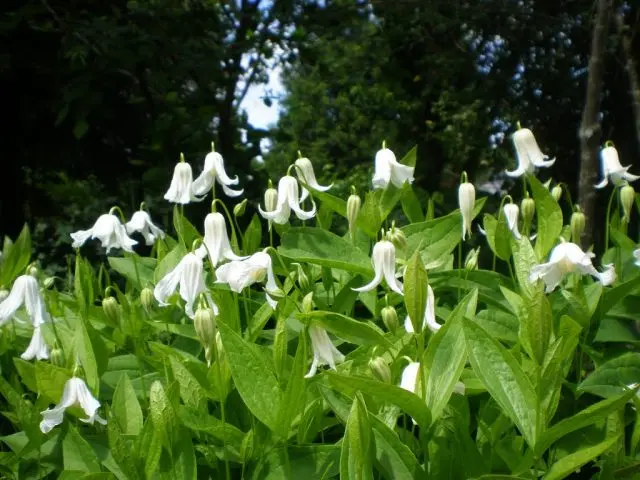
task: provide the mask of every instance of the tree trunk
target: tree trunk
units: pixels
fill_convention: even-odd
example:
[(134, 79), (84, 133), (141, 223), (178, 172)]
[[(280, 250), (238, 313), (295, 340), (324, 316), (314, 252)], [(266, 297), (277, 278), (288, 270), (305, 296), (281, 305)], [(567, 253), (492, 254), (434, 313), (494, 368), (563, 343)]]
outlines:
[(588, 71), (586, 98), (579, 133), (581, 151), (578, 202), (587, 218), (588, 225), (583, 240), (587, 246), (592, 244), (595, 227), (595, 215), (596, 193), (594, 186), (597, 182), (598, 172), (598, 154), (600, 142), (601, 127), (599, 119), (599, 110), (604, 70), (604, 60), (609, 26), (612, 8), (612, 0), (598, 0), (597, 12), (594, 27)]
[(640, 83), (632, 51), (631, 40), (627, 32), (623, 17), (620, 13), (615, 16), (616, 25), (620, 36), (620, 40), (625, 61), (625, 68), (627, 73), (632, 104), (635, 127), (635, 132), (637, 144), (637, 148), (640, 149)]

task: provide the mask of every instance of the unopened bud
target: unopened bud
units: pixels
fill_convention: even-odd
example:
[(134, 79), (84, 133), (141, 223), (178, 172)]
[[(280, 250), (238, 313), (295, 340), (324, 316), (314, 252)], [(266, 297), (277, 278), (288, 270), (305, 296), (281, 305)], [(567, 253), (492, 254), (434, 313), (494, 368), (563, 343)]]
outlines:
[(620, 193), (620, 198), (623, 209), (624, 220), (628, 223), (630, 221), (630, 217), (635, 199), (635, 191), (632, 186), (627, 184), (621, 188)]
[(278, 197), (278, 191), (274, 188), (271, 187), (266, 190), (264, 195), (265, 211), (270, 212), (275, 211), (277, 207)]
[(369, 361), (368, 365), (374, 376), (376, 378), (382, 382), (389, 384), (391, 384), (391, 372), (389, 367), (385, 361), (380, 357), (375, 357)]
[(216, 339), (216, 335), (217, 331), (214, 313), (210, 308), (201, 308), (199, 307), (196, 312), (194, 318), (194, 328), (199, 339), (205, 350), (205, 355), (208, 365), (211, 365), (213, 349)]
[(4, 289), (0, 289), (0, 302), (4, 301), (9, 295), (10, 294), (9, 290), (2, 288)]
[(50, 350), (50, 362), (54, 365), (61, 367), (65, 367), (65, 359), (62, 350), (58, 347), (56, 346)]
[(572, 213), (570, 221), (571, 238), (573, 243), (580, 244), (580, 239), (585, 229), (585, 215), (580, 211), (576, 211)]
[(51, 288), (54, 284), (56, 279), (55, 277), (46, 277), (48, 278), (44, 279), (43, 284), (44, 288), (47, 289)]
[(348, 197), (346, 211), (347, 209), (347, 217), (349, 226), (349, 230), (353, 236), (355, 230), (356, 223), (361, 207), (361, 199), (357, 194), (353, 193)]
[(37, 268), (34, 266), (30, 266), (28, 269), (28, 275), (35, 277), (37, 277), (39, 272)]
[(310, 287), (310, 283), (309, 279), (301, 265), (298, 262), (297, 267), (297, 275), (298, 283), (302, 291), (308, 291)]
[(119, 309), (121, 308), (117, 301), (114, 297), (105, 297), (102, 302), (102, 308), (104, 312), (107, 317), (112, 323), (116, 325), (120, 325), (121, 310)]
[(394, 245), (398, 250), (404, 250), (407, 246), (407, 240), (406, 236), (402, 230), (392, 227), (392, 229), (388, 232), (387, 237)]
[(525, 231), (529, 232), (535, 213), (535, 203), (533, 199), (529, 197), (527, 197), (522, 200), (521, 205), (521, 213), (523, 221), (523, 226)]
[(390, 332), (395, 333), (395, 332), (399, 325), (398, 316), (396, 310), (393, 306), (385, 306), (381, 311), (381, 315), (383, 322), (386, 327)]
[(222, 361), (225, 355), (225, 351), (221, 336), (219, 329), (216, 333), (215, 342), (218, 359), (220, 361)]
[(307, 294), (303, 297), (302, 304), (302, 312), (305, 313), (309, 313), (314, 310), (313, 309), (313, 293), (311, 292)]
[(154, 294), (152, 289), (148, 287), (144, 287), (140, 293), (140, 300), (141, 304), (148, 313), (152, 308), (154, 304)]
[(474, 270), (478, 268), (478, 260), (480, 248), (479, 246), (477, 249), (473, 249), (469, 251), (466, 257), (465, 262), (465, 269), (468, 270)]
[(265, 292), (272, 298), (277, 301), (284, 299), (286, 295), (285, 294), (283, 290), (279, 288), (274, 288), (276, 289), (272, 289), (266, 290), (265, 288)]
[(556, 201), (557, 202), (559, 201), (562, 195), (563, 191), (561, 186), (560, 185), (556, 185), (551, 191), (551, 194)]
[(233, 213), (236, 218), (242, 217), (246, 211), (247, 203), (248, 202), (246, 198), (239, 203), (235, 205), (233, 209)]

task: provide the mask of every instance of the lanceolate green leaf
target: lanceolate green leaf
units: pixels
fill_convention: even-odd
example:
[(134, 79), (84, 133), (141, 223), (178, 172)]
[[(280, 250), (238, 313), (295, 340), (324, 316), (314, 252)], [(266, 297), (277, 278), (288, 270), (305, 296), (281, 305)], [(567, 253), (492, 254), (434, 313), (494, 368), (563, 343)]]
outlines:
[(616, 395), (624, 392), (627, 386), (640, 382), (640, 353), (636, 352), (629, 352), (610, 360), (601, 365), (579, 385), (578, 390), (591, 393), (605, 397)]
[(29, 227), (25, 224), (21, 232), (16, 240), (8, 250), (5, 245), (5, 250), (0, 267), (0, 284), (6, 288), (10, 287), (11, 283), (18, 275), (22, 274), (29, 263), (31, 256), (32, 247)]
[(341, 314), (324, 311), (315, 311), (308, 313), (299, 313), (298, 318), (305, 323), (314, 322), (319, 324), (332, 333), (352, 343), (359, 345), (369, 344), (370, 345), (380, 345), (391, 346), (390, 342), (386, 339), (380, 329), (376, 325), (356, 320)]
[(424, 472), (410, 448), (400, 440), (397, 434), (376, 416), (370, 414), (369, 418), (372, 426), (375, 445), (376, 465), (377, 469), (382, 471), (386, 479), (399, 479), (422, 478)]
[(511, 249), (513, 253), (515, 272), (521, 292), (526, 296), (532, 296), (540, 287), (529, 281), (529, 277), (532, 267), (539, 262), (529, 239), (523, 236), (521, 240), (511, 239)]
[(547, 473), (542, 480), (559, 480), (567, 478), (568, 475), (605, 452), (618, 441), (618, 437), (612, 437), (596, 445), (584, 448), (562, 458), (552, 465)]
[(93, 449), (71, 424), (68, 423), (66, 432), (63, 437), (62, 446), (64, 469), (69, 470), (83, 472), (100, 472), (101, 469), (99, 461)]
[(372, 450), (373, 436), (369, 417), (364, 400), (358, 392), (354, 399), (352, 407), (348, 418), (344, 437), (342, 443), (342, 447), (340, 461), (340, 477), (343, 479), (366, 480), (373, 480), (373, 473)]
[(418, 333), (422, 331), (422, 326), (426, 308), (428, 281), (427, 273), (422, 262), (419, 252), (416, 251), (409, 260), (406, 267), (404, 278), (404, 297), (406, 309), (413, 326), (414, 332)]
[(504, 412), (516, 425), (529, 445), (534, 447), (540, 434), (539, 406), (537, 394), (531, 382), (513, 356), (498, 342), (490, 337), (482, 328), (472, 321), (464, 319), (464, 334), (469, 356), (474, 372)]
[(537, 233), (535, 247), (535, 251), (539, 259), (544, 259), (556, 242), (563, 228), (563, 219), (562, 210), (549, 191), (532, 174), (526, 177), (530, 185), (535, 203), (536, 209)]
[(306, 383), (304, 377), (307, 360), (307, 348), (306, 335), (299, 335), (298, 346), (292, 367), (284, 394), (279, 413), (279, 426), (280, 436), (284, 439), (288, 438), (290, 426), (294, 422), (296, 418), (303, 411), (305, 392), (306, 394)]
[(112, 413), (112, 421), (118, 422), (120, 429), (124, 434), (137, 435), (141, 432), (143, 425), (143, 414), (131, 381), (126, 373), (123, 373), (119, 382), (114, 392), (111, 409)]
[(484, 214), (483, 221), (483, 226), (485, 231), (488, 244), (491, 249), (497, 257), (505, 261), (509, 260), (511, 254), (510, 243), (511, 233), (506, 225), (504, 215), (499, 212), (497, 218), (490, 214)]

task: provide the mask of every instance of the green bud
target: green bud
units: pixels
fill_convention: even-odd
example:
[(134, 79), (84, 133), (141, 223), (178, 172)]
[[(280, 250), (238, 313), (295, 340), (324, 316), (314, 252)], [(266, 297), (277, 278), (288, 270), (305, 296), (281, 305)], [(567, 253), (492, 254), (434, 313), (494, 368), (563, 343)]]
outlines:
[(265, 211), (270, 212), (275, 211), (277, 207), (278, 193), (276, 189), (271, 187), (266, 190), (264, 195)]
[(209, 307), (203, 308), (199, 307), (196, 312), (194, 318), (194, 328), (199, 339), (205, 350), (205, 356), (208, 365), (211, 365), (212, 357), (214, 352), (212, 350), (215, 344), (217, 330), (214, 312)]
[(353, 193), (348, 197), (346, 211), (347, 209), (347, 217), (349, 226), (349, 230), (352, 235), (355, 233), (356, 223), (361, 207), (361, 199), (357, 194)]
[(623, 218), (627, 223), (630, 221), (630, 217), (635, 199), (635, 191), (632, 186), (627, 184), (620, 189), (620, 199), (623, 209)]
[(140, 296), (140, 301), (144, 309), (148, 312), (151, 310), (154, 304), (154, 294), (152, 288), (146, 287), (141, 290)]
[(54, 285), (56, 278), (54, 277), (48, 277), (43, 281), (43, 285), (45, 289), (49, 289), (50, 288)]
[(30, 266), (28, 269), (28, 275), (35, 277), (37, 277), (39, 272), (37, 268), (34, 266)]
[(284, 299), (286, 296), (284, 292), (281, 288), (274, 288), (276, 289), (265, 290), (266, 293), (272, 298), (277, 301)]
[(51, 364), (61, 367), (65, 367), (65, 359), (62, 350), (58, 347), (56, 346), (50, 350), (50, 360)]
[(314, 310), (313, 309), (313, 292), (309, 292), (311, 293), (306, 294), (302, 301), (302, 312), (305, 313), (309, 313)]
[(585, 215), (580, 211), (576, 211), (572, 213), (570, 221), (571, 238), (573, 243), (579, 244), (582, 235), (585, 229)]
[(557, 202), (559, 201), (562, 195), (563, 191), (561, 186), (560, 185), (556, 185), (551, 191), (551, 194), (556, 201)]
[(381, 311), (381, 315), (383, 322), (386, 327), (390, 332), (395, 333), (395, 332), (399, 325), (398, 316), (396, 310), (393, 306), (385, 306)]
[(298, 283), (302, 291), (308, 291), (310, 288), (310, 283), (309, 279), (301, 265), (298, 263), (297, 265), (296, 263), (297, 269), (297, 275)]
[(391, 384), (391, 372), (389, 367), (385, 361), (380, 357), (375, 357), (369, 361), (368, 365), (374, 376), (377, 379), (384, 383)]
[(235, 205), (233, 209), (233, 213), (236, 218), (239, 218), (243, 216), (246, 211), (247, 204), (248, 202), (246, 198), (239, 203)]
[(529, 231), (532, 223), (535, 212), (535, 203), (533, 199), (529, 197), (527, 197), (522, 200), (520, 209), (523, 221), (523, 227), (526, 232)]
[(406, 236), (402, 230), (392, 227), (392, 229), (388, 232), (387, 237), (394, 245), (398, 250), (404, 250), (407, 246), (407, 241)]
[(223, 361), (225, 355), (225, 351), (221, 336), (219, 329), (216, 334), (215, 341), (216, 349), (219, 361)]
[(104, 312), (107, 317), (112, 323), (116, 325), (120, 325), (121, 315), (121, 307), (117, 301), (114, 297), (105, 297), (102, 302), (102, 308)]
[(478, 268), (478, 260), (480, 248), (479, 246), (477, 249), (473, 249), (469, 251), (466, 257), (465, 262), (465, 269), (470, 270), (474, 270)]

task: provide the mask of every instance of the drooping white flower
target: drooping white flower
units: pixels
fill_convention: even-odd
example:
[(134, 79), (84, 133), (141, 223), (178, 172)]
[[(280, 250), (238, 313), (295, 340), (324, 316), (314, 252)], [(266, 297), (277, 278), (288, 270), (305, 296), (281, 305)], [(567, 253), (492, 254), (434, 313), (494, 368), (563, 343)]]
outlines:
[(566, 274), (575, 272), (584, 275), (590, 275), (598, 279), (603, 286), (611, 285), (616, 280), (616, 272), (613, 264), (604, 265), (605, 270), (599, 273), (592, 264), (591, 260), (595, 255), (592, 253), (585, 253), (576, 243), (564, 242), (556, 246), (552, 251), (548, 262), (537, 265), (532, 268), (529, 279), (532, 282), (542, 279), (546, 286), (546, 292), (551, 292), (556, 288)]
[(357, 288), (353, 288), (354, 291), (361, 292), (367, 292), (372, 290), (380, 284), (384, 277), (390, 289), (403, 296), (403, 284), (396, 279), (395, 270), (395, 246), (389, 240), (383, 240), (376, 243), (373, 248), (372, 257), (372, 262), (374, 269), (375, 275), (372, 281), (367, 285)]
[(313, 360), (309, 371), (305, 376), (305, 378), (313, 377), (317, 371), (318, 366), (324, 365), (328, 365), (331, 369), (336, 370), (336, 364), (343, 362), (345, 357), (332, 343), (325, 329), (312, 323), (308, 329), (312, 344), (313, 352)]
[(278, 224), (286, 224), (289, 220), (292, 209), (300, 220), (309, 220), (315, 216), (316, 212), (316, 207), (314, 202), (310, 211), (305, 211), (300, 208), (300, 204), (298, 183), (296, 179), (290, 175), (286, 175), (281, 178), (278, 185), (277, 207), (272, 211), (264, 211), (259, 204), (259, 211), (263, 218), (270, 220)]
[(233, 179), (228, 176), (226, 172), (222, 155), (215, 151), (206, 154), (203, 171), (193, 183), (193, 193), (198, 196), (206, 195), (213, 187), (216, 181), (220, 184), (225, 194), (230, 197), (236, 197), (242, 194), (244, 190), (233, 190), (230, 186), (236, 185), (240, 182), (237, 176)]
[[(417, 393), (418, 379), (418, 374), (420, 366), (420, 362), (410, 362), (404, 369), (401, 378), (400, 387), (413, 393)], [(465, 394), (465, 386), (463, 382), (457, 381), (452, 392), (463, 395)]]
[(508, 203), (504, 205), (503, 210), (507, 223), (509, 229), (517, 240), (521, 240), (521, 235), (518, 229), (519, 208), (517, 204), (513, 203)]
[[(322, 186), (317, 181), (312, 163), (308, 158), (304, 157), (296, 160), (294, 164), (299, 180), (316, 190), (323, 192), (327, 191), (334, 185)], [(307, 189), (303, 187), (300, 202), (304, 201), (309, 195), (309, 193)]]
[(195, 196), (193, 192), (193, 175), (191, 165), (184, 161), (184, 157), (181, 153), (181, 161), (176, 164), (171, 182), (168, 190), (163, 197), (170, 202), (181, 204), (187, 204), (193, 201), (201, 201), (202, 199)]
[(100, 402), (92, 395), (84, 381), (77, 377), (73, 377), (66, 382), (60, 403), (54, 407), (41, 412), (43, 419), (40, 424), (40, 429), (45, 434), (49, 432), (56, 426), (63, 422), (63, 416), (66, 409), (75, 405), (80, 407), (84, 411), (88, 418), (79, 420), (92, 424), (96, 421), (106, 426), (107, 421), (98, 415), (97, 411), (100, 406)]
[[(443, 326), (437, 323), (435, 313), (435, 299), (434, 292), (431, 286), (428, 284), (426, 305), (422, 328), (428, 327), (434, 334)], [(405, 318), (404, 324), (405, 330), (409, 333), (414, 333), (413, 325), (408, 314)]]
[(637, 249), (633, 251), (633, 255), (635, 259), (634, 263), (636, 266), (640, 266), (640, 249)]
[(90, 229), (86, 230), (80, 230), (70, 234), (73, 240), (72, 247), (77, 248), (81, 247), (85, 242), (91, 238), (100, 240), (102, 247), (106, 248), (107, 255), (112, 248), (120, 248), (128, 252), (133, 252), (132, 246), (137, 244), (138, 242), (130, 238), (127, 234), (125, 227), (117, 216), (111, 213), (101, 215)]
[(526, 173), (529, 174), (533, 173), (536, 167), (549, 167), (554, 164), (555, 158), (548, 160), (549, 156), (542, 153), (531, 130), (524, 128), (520, 128), (512, 134), (512, 140), (515, 148), (518, 165), (517, 169), (513, 171), (506, 171), (507, 175), (513, 177), (520, 177)]
[(276, 292), (278, 289), (274, 276), (271, 257), (266, 252), (257, 252), (247, 258), (242, 260), (235, 260), (225, 264), (216, 269), (216, 281), (219, 283), (227, 283), (232, 291), (237, 293), (241, 293), (243, 289), (257, 282), (265, 282), (266, 299), (270, 306), (275, 309), (277, 302), (269, 294), (269, 292)]
[(617, 150), (615, 147), (609, 145), (605, 147), (600, 151), (600, 155), (602, 174), (603, 178), (601, 182), (596, 185), (595, 188), (603, 188), (608, 185), (609, 180), (616, 186), (618, 186), (635, 181), (640, 178), (639, 176), (628, 173), (628, 169), (632, 166), (623, 167), (620, 162)]
[(154, 295), (161, 306), (169, 305), (166, 302), (167, 298), (172, 295), (179, 286), (179, 292), (182, 299), (186, 302), (185, 311), (190, 318), (194, 318), (194, 313), (193, 306), (199, 295), (204, 293), (208, 303), (217, 316), (219, 310), (213, 301), (204, 281), (204, 272), (203, 261), (201, 257), (194, 253), (187, 253), (171, 272), (158, 282), (154, 289)]
[(156, 238), (164, 238), (165, 234), (160, 228), (154, 225), (149, 214), (143, 210), (139, 210), (134, 213), (131, 218), (130, 221), (125, 224), (126, 232), (130, 235), (136, 232), (140, 232), (145, 239), (145, 243), (149, 246), (154, 244)]
[(219, 263), (225, 259), (230, 260), (242, 260), (246, 258), (234, 254), (231, 247), (228, 236), (226, 227), (226, 223), (223, 215), (217, 212), (212, 212), (205, 217), (204, 224), (204, 239), (203, 244), (195, 252), (203, 259), (208, 253), (212, 266), (215, 268)]
[(474, 185), (466, 181), (460, 184), (458, 192), (459, 206), (462, 217), (462, 239), (466, 240), (467, 235), (471, 236), (472, 231), (471, 231), (473, 211), (475, 200), (475, 190)]
[(385, 188), (391, 183), (397, 188), (401, 188), (405, 182), (412, 184), (414, 180), (414, 167), (407, 166), (402, 164), (397, 161), (394, 153), (383, 145), (383, 148), (376, 153), (375, 160), (375, 169), (372, 181), (374, 189)]
[(28, 314), (32, 321), (33, 326), (37, 327), (44, 323), (48, 320), (49, 316), (46, 310), (44, 301), (40, 293), (38, 281), (34, 276), (28, 275), (23, 275), (18, 277), (15, 281), (8, 297), (0, 303), (0, 327), (10, 320), (18, 309), (24, 304)]
[(47, 345), (42, 334), (40, 326), (36, 326), (34, 329), (31, 340), (25, 352), (21, 354), (21, 359), (28, 361), (34, 358), (38, 360), (44, 360), (49, 358), (49, 350)]

